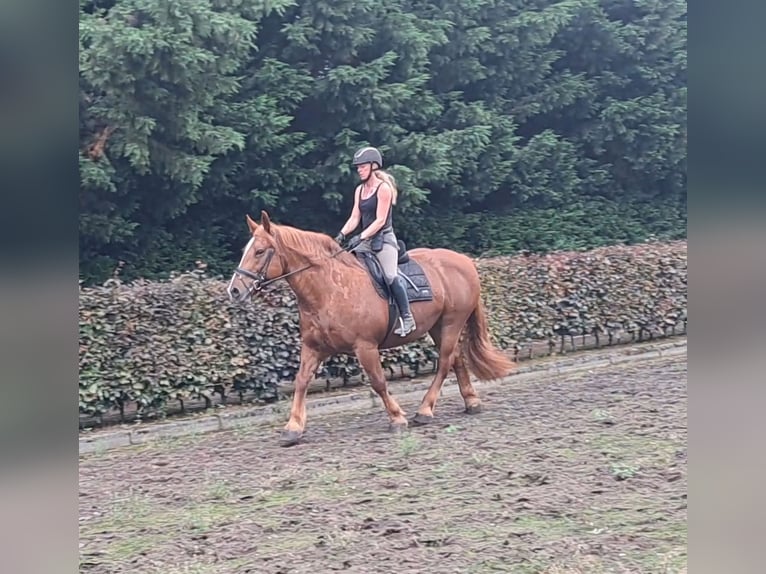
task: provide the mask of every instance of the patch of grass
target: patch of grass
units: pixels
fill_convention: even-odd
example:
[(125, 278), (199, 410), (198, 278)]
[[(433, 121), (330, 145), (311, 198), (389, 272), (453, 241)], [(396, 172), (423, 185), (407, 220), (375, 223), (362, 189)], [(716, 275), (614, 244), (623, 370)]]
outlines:
[(493, 541), (497, 542), (508, 539), (514, 544), (521, 540), (555, 541), (564, 538), (575, 538), (581, 536), (584, 528), (582, 524), (567, 518), (529, 514), (524, 514), (511, 521), (500, 521), (495, 524), (483, 524), (477, 527), (463, 526), (471, 519), (453, 521), (456, 525), (451, 530), (451, 534), (456, 538), (462, 538), (472, 541)]
[(205, 498), (221, 501), (225, 501), (230, 500), (236, 496), (235, 490), (231, 484), (226, 481), (222, 481), (218, 482), (212, 482), (207, 485), (204, 492)]
[(322, 547), (345, 547), (346, 544), (342, 542), (340, 538), (334, 534), (329, 535), (324, 533), (317, 536), (316, 534), (296, 529), (290, 532), (281, 532), (277, 534), (265, 536), (259, 540), (259, 558), (264, 559), (283, 558), (287, 555), (310, 549), (315, 552), (317, 546)]
[(614, 420), (611, 415), (607, 410), (603, 409), (594, 409), (591, 414), (592, 419), (597, 422), (608, 425), (614, 424)]
[(86, 532), (118, 532), (123, 533), (137, 531), (151, 531), (160, 532), (171, 528), (177, 531), (179, 525), (197, 531), (209, 528), (220, 523), (234, 519), (243, 511), (240, 505), (224, 504), (213, 501), (173, 508), (156, 505), (148, 512), (121, 514), (112, 513), (103, 520), (95, 521), (85, 528)]
[(318, 474), (317, 477), (318, 482), (323, 485), (337, 485), (341, 481), (341, 477), (339, 473), (331, 470), (326, 470), (328, 471), (323, 471)]
[(648, 551), (637, 559), (641, 566), (645, 571), (660, 574), (686, 574), (688, 566), (688, 560), (685, 547), (664, 552)]
[(211, 564), (195, 562), (168, 567), (164, 567), (160, 570), (157, 570), (157, 574), (228, 574), (234, 572), (242, 571), (247, 564), (252, 564), (251, 559), (247, 558), (237, 558)]
[(605, 428), (604, 432), (591, 436), (585, 444), (592, 451), (608, 458), (614, 465), (629, 466), (635, 469), (639, 467), (664, 467), (673, 462), (678, 444), (670, 440), (649, 436), (644, 436), (614, 432)]
[(219, 501), (227, 501), (236, 498), (239, 493), (236, 484), (233, 484), (231, 480), (222, 477), (217, 473), (205, 469), (204, 478), (199, 489), (194, 498), (201, 502), (208, 500)]
[(490, 572), (511, 572), (524, 574), (524, 570), (518, 569), (515, 564), (511, 570), (509, 563), (505, 561), (497, 558), (487, 558), (469, 567), (466, 571), (467, 574), (482, 574)]
[(399, 466), (394, 465), (390, 467), (388, 466), (383, 466), (379, 467), (374, 472), (376, 478), (380, 478), (397, 479), (401, 477), (406, 474), (406, 469), (404, 469)]
[(626, 480), (636, 475), (636, 474), (640, 469), (640, 467), (628, 464), (620, 463), (613, 463), (610, 468), (612, 475), (618, 480)]
[(418, 440), (415, 435), (409, 434), (399, 437), (397, 443), (398, 449), (402, 456), (408, 457), (416, 451), (420, 445)]
[(103, 558), (115, 563), (119, 563), (129, 561), (138, 555), (147, 553), (169, 540), (172, 536), (169, 534), (162, 535), (157, 533), (147, 534), (139, 534), (131, 533), (123, 539), (116, 540), (109, 545)]
[(555, 454), (560, 457), (567, 460), (579, 460), (583, 454), (574, 449), (569, 447), (565, 447), (563, 448), (558, 448), (555, 450)]
[(478, 468), (485, 467), (483, 466), (495, 467), (494, 461), (492, 454), (487, 452), (475, 452), (471, 454), (471, 464)]
[(274, 508), (302, 502), (306, 496), (299, 491), (289, 490), (275, 490), (265, 494), (261, 497), (253, 501), (253, 504), (259, 508)]
[(655, 541), (659, 544), (669, 545), (674, 547), (687, 544), (687, 540), (688, 530), (686, 521), (670, 519), (665, 516), (661, 516), (652, 524), (652, 528), (644, 533), (646, 537)]
[(183, 511), (176, 514), (176, 518), (177, 524), (180, 524), (184, 530), (188, 530), (198, 534), (202, 534), (210, 532), (222, 524), (227, 523), (237, 518), (243, 510), (237, 506), (213, 502), (201, 504), (191, 506), (183, 509)]
[(654, 554), (652, 559), (648, 561), (641, 560), (638, 565), (633, 557), (613, 554), (604, 556), (585, 554), (574, 551), (570, 558), (558, 559), (553, 562), (543, 557), (510, 562), (495, 558), (488, 558), (479, 562), (466, 571), (478, 574), (488, 572), (512, 572), (516, 574), (609, 574), (636, 571), (636, 566), (640, 566), (642, 572), (651, 572), (655, 574), (686, 574), (687, 570), (685, 552), (682, 557), (679, 553), (659, 554)]
[(120, 531), (129, 524), (134, 523), (140, 525), (149, 517), (158, 510), (156, 505), (148, 498), (129, 489), (127, 492), (113, 495), (102, 510), (102, 517), (98, 520), (86, 524), (85, 528), (95, 529), (100, 528), (106, 531)]
[(646, 507), (654, 501), (637, 500), (628, 500), (619, 508), (614, 505), (601, 511), (597, 509), (590, 509), (583, 514), (591, 528), (591, 532), (608, 536), (629, 537), (640, 543), (640, 547), (626, 550), (628, 556), (620, 561), (625, 562), (629, 558), (639, 564), (645, 571), (662, 573), (667, 572), (679, 572), (686, 566), (686, 554), (687, 526), (685, 520), (678, 516), (671, 515), (659, 507)]
[(446, 477), (454, 473), (456, 469), (456, 465), (452, 463), (448, 462), (443, 462), (434, 468), (433, 473), (434, 477), (441, 479)]
[[(136, 556), (156, 550), (171, 541), (183, 537), (187, 534), (203, 534), (211, 531), (226, 523), (236, 520), (243, 511), (242, 505), (228, 504), (215, 501), (207, 501), (179, 507), (170, 507), (161, 503), (155, 503), (141, 496), (131, 495), (125, 498), (115, 500), (102, 518), (80, 525), (80, 539), (86, 541), (90, 538), (102, 539), (99, 543), (104, 547), (97, 549), (103, 552), (102, 560), (115, 563), (129, 561)], [(114, 536), (104, 540), (104, 534)]]
[[(541, 574), (602, 574), (627, 571), (655, 572), (663, 574), (680, 574), (686, 566), (686, 524), (681, 520), (663, 513), (661, 508), (645, 508), (645, 502), (640, 500), (627, 500), (624, 507), (618, 507), (612, 503), (604, 509), (580, 510), (574, 518), (529, 513), (520, 515), (511, 521), (501, 521), (494, 525), (484, 524), (474, 528), (462, 526), (451, 529), (454, 539), (463, 539), (465, 547), (475, 547), (477, 543), (492, 541), (496, 544), (503, 543), (516, 547), (538, 546), (545, 549), (537, 555), (524, 557), (514, 556), (508, 564), (491, 557), (475, 566), (470, 572), (492, 572), (499, 568), (504, 571)], [(603, 547), (603, 556), (588, 555), (588, 548), (592, 543)], [(454, 520), (456, 524), (468, 524), (468, 520)], [(557, 561), (551, 562), (551, 552)]]
[(510, 525), (511, 527), (509, 533), (515, 534), (532, 533), (537, 537), (545, 539), (558, 538), (571, 535), (576, 536), (582, 533), (582, 524), (564, 517), (559, 517), (528, 514), (518, 516)]
[[(635, 556), (627, 556), (619, 554), (611, 554), (603, 556), (574, 552), (570, 558), (559, 559), (552, 563), (541, 558), (517, 564), (513, 564), (510, 568), (506, 566), (504, 570), (522, 574), (609, 574), (626, 572), (635, 572), (637, 565), (644, 572), (650, 572), (654, 574), (686, 574), (687, 570), (685, 552), (683, 557), (676, 553), (664, 554), (652, 554), (653, 558), (647, 561), (642, 560), (638, 562), (634, 560)], [(472, 571), (478, 572), (493, 571), (485, 565)], [(497, 560), (488, 562), (498, 564)]]
[[(549, 565), (538, 571), (541, 574), (605, 574), (615, 572), (629, 572), (630, 569), (621, 564), (618, 560), (605, 559), (600, 556), (576, 554), (571, 559), (561, 560)], [(623, 566), (618, 570), (614, 567), (618, 565)]]

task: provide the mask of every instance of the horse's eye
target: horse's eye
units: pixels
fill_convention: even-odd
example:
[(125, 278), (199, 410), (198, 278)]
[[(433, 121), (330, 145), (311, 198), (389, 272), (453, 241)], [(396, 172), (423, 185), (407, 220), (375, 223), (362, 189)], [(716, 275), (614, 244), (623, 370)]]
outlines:
[(264, 253), (264, 249), (258, 249), (255, 251), (255, 255), (258, 256), (262, 255)]

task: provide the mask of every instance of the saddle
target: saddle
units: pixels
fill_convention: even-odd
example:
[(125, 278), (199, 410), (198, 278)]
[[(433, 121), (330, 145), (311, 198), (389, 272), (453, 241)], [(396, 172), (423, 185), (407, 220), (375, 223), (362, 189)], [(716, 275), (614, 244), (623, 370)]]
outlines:
[[(405, 280), (407, 297), (410, 303), (433, 300), (432, 288), (426, 275), (420, 264), (409, 256), (405, 244), (402, 240), (398, 240), (398, 274)], [(391, 333), (398, 316), (398, 308), (384, 276), (382, 268), (375, 255), (367, 252), (355, 252), (357, 259), (364, 264), (370, 276), (371, 281), (378, 295), (389, 303), (389, 324), (387, 336)]]

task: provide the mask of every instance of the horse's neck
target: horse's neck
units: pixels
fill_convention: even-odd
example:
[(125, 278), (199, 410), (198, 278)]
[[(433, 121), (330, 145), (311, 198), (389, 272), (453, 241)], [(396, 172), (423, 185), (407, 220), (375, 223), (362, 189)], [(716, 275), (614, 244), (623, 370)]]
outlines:
[(319, 310), (324, 306), (326, 299), (325, 290), (329, 283), (329, 276), (324, 267), (310, 267), (287, 278), (287, 282), (295, 294), (301, 308)]
[(290, 272), (298, 270), (295, 274), (289, 276), (286, 280), (293, 291), (301, 307), (315, 311), (321, 311), (327, 303), (328, 299), (327, 293), (335, 284), (333, 277), (338, 275), (337, 266), (342, 264), (336, 259), (329, 256), (312, 256), (310, 260), (304, 255), (294, 252), (290, 252), (287, 263)]

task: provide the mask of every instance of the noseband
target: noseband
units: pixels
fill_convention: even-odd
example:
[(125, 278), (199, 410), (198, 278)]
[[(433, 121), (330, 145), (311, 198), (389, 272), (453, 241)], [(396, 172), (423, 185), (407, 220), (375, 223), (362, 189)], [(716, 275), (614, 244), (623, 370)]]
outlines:
[(240, 267), (236, 268), (234, 272), (252, 280), (247, 290), (246, 297), (250, 296), (254, 293), (259, 291), (266, 285), (271, 282), (276, 280), (277, 278), (271, 280), (267, 282), (265, 277), (267, 269), (270, 264), (275, 252), (274, 248), (269, 248), (264, 262), (261, 266), (258, 271), (254, 272), (248, 270)]

